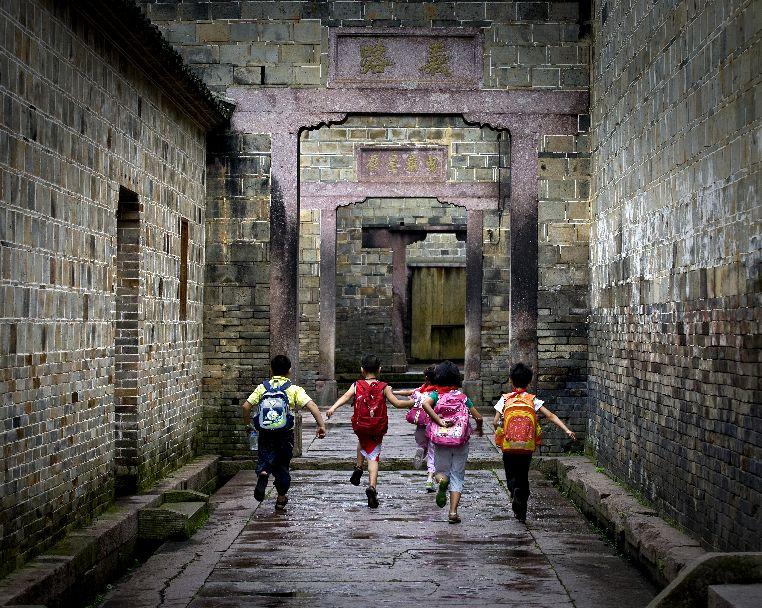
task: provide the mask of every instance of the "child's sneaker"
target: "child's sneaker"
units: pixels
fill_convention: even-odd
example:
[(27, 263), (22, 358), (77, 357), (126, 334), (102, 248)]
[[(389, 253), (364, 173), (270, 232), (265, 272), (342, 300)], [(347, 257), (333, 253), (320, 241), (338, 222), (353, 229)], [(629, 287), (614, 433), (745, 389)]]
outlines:
[(447, 501), (447, 492), (449, 485), (449, 479), (442, 479), (438, 485), (439, 488), (435, 499), (437, 506), (441, 508), (444, 507)]
[(432, 494), (435, 490), (435, 484), (433, 479), (429, 478), (426, 482), (425, 487), (427, 492)]
[(288, 502), (288, 496), (283, 495), (285, 496), (280, 496), (279, 495), (277, 499), (276, 498), (275, 509), (279, 511), (284, 511)]
[(413, 461), (413, 465), (414, 469), (418, 470), (422, 468), (425, 452), (423, 448), (419, 447), (416, 451)]
[(355, 467), (352, 474), (350, 478), (350, 483), (355, 486), (359, 486), (363, 473), (363, 469)]
[(366, 489), (366, 493), (368, 501), (368, 507), (372, 509), (378, 508), (379, 502), (377, 496), (377, 490), (371, 486)]
[(265, 497), (265, 492), (268, 484), (269, 476), (265, 474), (261, 474), (258, 478), (257, 483), (254, 490), (254, 497), (258, 502), (262, 502)]
[(517, 520), (521, 523), (526, 523), (527, 504), (514, 499), (511, 504), (512, 504), (512, 509)]

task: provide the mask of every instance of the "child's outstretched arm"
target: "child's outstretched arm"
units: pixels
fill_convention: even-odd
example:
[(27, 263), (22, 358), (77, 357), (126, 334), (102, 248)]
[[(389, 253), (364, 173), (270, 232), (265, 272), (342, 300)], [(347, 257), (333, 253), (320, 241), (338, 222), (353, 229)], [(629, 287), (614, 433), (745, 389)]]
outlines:
[(314, 418), (318, 426), (316, 433), (316, 437), (321, 439), (326, 436), (326, 429), (324, 420), (322, 415), (314, 401), (310, 400), (305, 406), (306, 409), (308, 409)]
[(400, 389), (402, 390), (397, 390), (393, 391), (396, 395), (401, 396), (408, 396), (412, 395), (415, 391), (417, 389)]
[(337, 409), (345, 404), (351, 400), (355, 395), (355, 384), (353, 383), (351, 387), (326, 411), (326, 416), (330, 419), (333, 414)]
[(427, 397), (421, 404), (424, 410), (429, 416), (433, 422), (439, 426), (444, 427), (452, 426), (453, 422), (451, 421), (443, 421), (439, 415), (435, 412), (433, 408), (434, 402), (431, 397)]
[(476, 406), (472, 406), (469, 410), (469, 412), (476, 422), (478, 428), (476, 428), (478, 436), (483, 437), (483, 426), (484, 418), (477, 409)]
[(389, 402), (391, 402), (394, 407), (398, 409), (407, 409), (411, 408), (414, 404), (413, 400), (407, 399), (398, 399), (394, 394), (391, 387), (387, 385), (384, 389), (384, 395)]
[(251, 414), (252, 404), (247, 400), (242, 403), (243, 421), (247, 429), (251, 423)]
[(576, 441), (576, 437), (573, 431), (572, 431), (552, 412), (543, 406), (539, 408), (539, 412), (541, 413), (546, 417), (554, 424), (563, 430), (568, 437), (574, 441)]

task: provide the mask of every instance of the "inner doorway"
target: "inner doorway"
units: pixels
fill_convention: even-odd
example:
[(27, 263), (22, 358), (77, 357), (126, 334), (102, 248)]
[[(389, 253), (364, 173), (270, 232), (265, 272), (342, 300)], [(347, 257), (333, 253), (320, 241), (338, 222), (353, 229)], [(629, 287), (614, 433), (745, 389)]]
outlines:
[(464, 267), (424, 266), (412, 269), (411, 286), (411, 327), (410, 362), (425, 362), (446, 360), (463, 361), (465, 354), (465, 312), (466, 278)]

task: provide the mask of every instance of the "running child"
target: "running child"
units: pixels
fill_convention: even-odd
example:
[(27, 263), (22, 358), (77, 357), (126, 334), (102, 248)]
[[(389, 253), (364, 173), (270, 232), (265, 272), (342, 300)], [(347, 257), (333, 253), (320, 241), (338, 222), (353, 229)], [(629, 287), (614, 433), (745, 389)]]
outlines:
[(526, 391), (533, 377), (533, 369), (522, 363), (517, 363), (510, 369), (509, 378), (513, 388), (512, 392), (501, 397), (494, 407), (497, 412), (494, 419), (496, 444), (503, 452), (503, 460), (506, 477), (506, 483), (512, 499), (512, 509), (517, 519), (524, 524), (526, 520), (528, 498), (530, 493), (528, 474), (533, 453), (541, 441), (542, 430), (539, 424), (537, 414), (541, 413), (562, 430), (572, 441), (576, 441), (576, 436), (557, 416), (543, 405), (544, 402)]
[(450, 361), (444, 361), (436, 366), (434, 381), (437, 386), (423, 401), (422, 406), (431, 419), (428, 429), (429, 440), (434, 444), (435, 478), (438, 485), (436, 503), (441, 509), (446, 503), (449, 489), (450, 506), (448, 518), (449, 523), (456, 524), (462, 522), (458, 512), (459, 501), (462, 493), (471, 432), (470, 417), (475, 419), (478, 436), (483, 436), (483, 418), (469, 398), (461, 391), (462, 377), (457, 366)]
[(386, 404), (387, 399), (396, 409), (410, 408), (414, 402), (410, 400), (400, 400), (393, 393), (391, 387), (378, 379), (381, 370), (380, 361), (375, 355), (365, 355), (361, 363), (361, 378), (325, 412), (329, 419), (339, 407), (354, 399), (354, 412), (352, 418), (352, 428), (358, 438), (357, 461), (349, 482), (359, 487), (363, 471), (364, 460), (368, 461), (369, 485), (366, 491), (369, 507), (374, 509), (379, 506), (377, 491), (378, 470), (382, 440), (388, 429), (388, 416)]
[(418, 447), (414, 456), (413, 465), (415, 469), (421, 469), (425, 457), (428, 473), (425, 487), (428, 492), (433, 492), (435, 488), (433, 478), (435, 472), (434, 461), (434, 450), (427, 433), (427, 427), (430, 421), (428, 414), (422, 409), (421, 404), (423, 400), (434, 388), (433, 381), (435, 366), (431, 365), (423, 371), (424, 383), (420, 388), (399, 390), (394, 391), (397, 396), (412, 396), (414, 405), (406, 415), (406, 420), (416, 426), (414, 437)]
[(258, 477), (254, 492), (254, 496), (257, 501), (263, 501), (270, 474), (274, 475), (274, 485), (278, 494), (275, 506), (276, 510), (284, 510), (288, 500), (287, 494), (291, 481), (289, 466), (293, 456), (294, 436), (294, 411), (303, 408), (308, 409), (315, 419), (317, 426), (316, 436), (321, 439), (326, 435), (325, 423), (317, 406), (302, 387), (292, 384), (289, 378), (291, 371), (291, 361), (286, 355), (278, 355), (271, 360), (271, 378), (258, 386), (243, 404), (243, 421), (248, 429), (251, 423), (251, 410), (255, 407), (254, 427), (259, 431), (257, 473)]

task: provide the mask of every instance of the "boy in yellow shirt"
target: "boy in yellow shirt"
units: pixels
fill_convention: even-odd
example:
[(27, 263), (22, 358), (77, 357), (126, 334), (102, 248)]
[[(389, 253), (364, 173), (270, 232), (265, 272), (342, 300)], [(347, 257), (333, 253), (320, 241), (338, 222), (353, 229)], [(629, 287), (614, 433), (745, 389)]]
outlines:
[(248, 428), (252, 421), (251, 414), (252, 408), (257, 408), (253, 426), (259, 431), (257, 472), (258, 478), (254, 493), (255, 500), (263, 501), (270, 474), (274, 475), (274, 484), (278, 494), (275, 507), (279, 510), (284, 510), (288, 501), (287, 493), (291, 482), (289, 467), (293, 455), (294, 437), (294, 419), (293, 412), (302, 408), (308, 409), (315, 419), (318, 426), (316, 434), (319, 439), (325, 438), (326, 430), (324, 420), (317, 406), (306, 393), (305, 389), (290, 382), (291, 362), (286, 355), (278, 355), (271, 360), (271, 378), (257, 387), (243, 404), (243, 419)]

